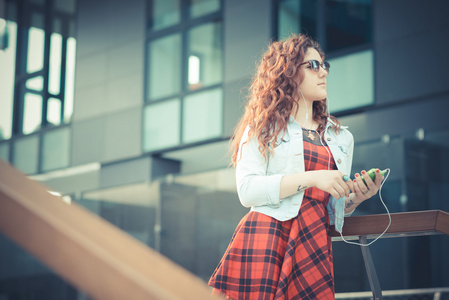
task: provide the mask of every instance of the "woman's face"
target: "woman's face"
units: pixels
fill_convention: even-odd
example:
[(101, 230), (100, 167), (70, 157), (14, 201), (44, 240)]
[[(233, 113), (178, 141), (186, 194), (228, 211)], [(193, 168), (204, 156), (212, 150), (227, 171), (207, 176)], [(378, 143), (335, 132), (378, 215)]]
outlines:
[[(326, 78), (328, 74), (320, 65), (318, 72), (312, 70), (309, 64), (304, 64), (300, 67), (304, 75), (304, 80), (300, 83), (299, 88), (306, 100), (312, 101), (319, 100), (327, 99)], [(304, 62), (316, 60), (322, 63), (322, 59), (320, 55), (317, 50), (313, 48), (309, 48), (305, 55)]]

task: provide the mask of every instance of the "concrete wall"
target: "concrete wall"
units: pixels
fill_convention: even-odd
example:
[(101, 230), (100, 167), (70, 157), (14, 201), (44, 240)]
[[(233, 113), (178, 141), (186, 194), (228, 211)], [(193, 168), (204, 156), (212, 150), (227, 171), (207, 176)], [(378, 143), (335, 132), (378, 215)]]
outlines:
[(272, 24), (271, 23), (271, 1), (267, 0), (250, 0), (246, 1), (234, 0), (223, 1), (224, 7), (224, 64), (225, 68), (224, 79), (224, 136), (231, 136), (238, 119), (242, 113), (246, 100), (246, 89), (250, 84), (250, 79), (256, 68), (256, 64), (265, 50), (271, 37)]
[(145, 11), (147, 3), (143, 0), (123, 1), (94, 1), (80, 0), (78, 14), (76, 79), (73, 124), (73, 153), (72, 162), (74, 166), (91, 162), (107, 162), (141, 155), (141, 111), (143, 100), (145, 23), (146, 17)]

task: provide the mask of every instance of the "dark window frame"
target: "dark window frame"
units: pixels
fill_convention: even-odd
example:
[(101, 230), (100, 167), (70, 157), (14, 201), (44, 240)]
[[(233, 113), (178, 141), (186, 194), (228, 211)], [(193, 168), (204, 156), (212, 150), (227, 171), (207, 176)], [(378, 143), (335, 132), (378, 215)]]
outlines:
[[(45, 1), (44, 5), (23, 1), (5, 0), (7, 7), (6, 11), (10, 12), (9, 6), (13, 4), (15, 15), (6, 14), (6, 19), (17, 23), (17, 41), (16, 50), (15, 73), (13, 96), (12, 119), (12, 131), (10, 139), (0, 140), (0, 145), (7, 145), (8, 149), (8, 159), (12, 164), (15, 159), (14, 155), (16, 144), (21, 139), (33, 136), (38, 136), (38, 146), (36, 154), (38, 163), (36, 172), (28, 175), (33, 175), (56, 170), (60, 168), (43, 170), (43, 140), (45, 135), (50, 132), (56, 130), (69, 127), (71, 122), (64, 122), (66, 77), (67, 55), (67, 39), (71, 37), (76, 37), (76, 32), (71, 32), (74, 28), (71, 27), (71, 23), (77, 23), (78, 0), (75, 0), (75, 10), (73, 14), (62, 11), (58, 11), (52, 7), (54, 1)], [(32, 24), (31, 17), (33, 13), (41, 13), (43, 20), (43, 28), (38, 27), (46, 33), (44, 38), (43, 69), (29, 73), (27, 71), (28, 39), (28, 31), (30, 27), (37, 27)], [(50, 72), (50, 53), (51, 33), (58, 32), (62, 36), (61, 55), (60, 78), (60, 86), (58, 95), (48, 92)], [(40, 125), (35, 131), (25, 134), (23, 134), (25, 102), (25, 94), (30, 93), (42, 97), (42, 109)], [(59, 100), (61, 105), (60, 110), (60, 124), (55, 125), (47, 121), (48, 102), (51, 97)], [(26, 87), (26, 81), (37, 77), (42, 75), (43, 81), (42, 91), (37, 91)], [(53, 20), (59, 20), (61, 25), (60, 33), (54, 28)], [(71, 158), (71, 149), (69, 146), (68, 153)], [(70, 167), (70, 159), (69, 165), (62, 168)], [(68, 134), (71, 136), (71, 129)]]
[[(218, 88), (223, 90), (224, 74), (224, 17), (223, 0), (219, 0), (220, 4), (219, 10), (201, 16), (196, 18), (190, 18), (190, 0), (180, 0), (180, 22), (156, 31), (151, 30), (152, 17), (151, 14), (151, 7), (154, 0), (148, 0), (146, 9), (147, 15), (145, 44), (144, 81), (144, 90), (141, 128), (144, 128), (144, 117), (145, 109), (151, 105), (170, 100), (180, 98), (180, 115), (176, 117), (180, 120), (179, 137), (179, 142), (176, 146), (152, 150), (148, 150), (144, 149), (143, 143), (145, 136), (144, 130), (142, 130), (141, 137), (142, 144), (141, 149), (143, 153), (155, 156), (159, 156), (165, 152), (198, 146), (205, 144), (224, 140), (223, 137), (212, 138), (207, 140), (189, 143), (183, 143), (183, 137), (182, 126), (183, 122), (184, 100), (186, 96)], [(221, 22), (221, 39), (222, 51), (221, 55), (222, 63), (222, 82), (193, 90), (189, 90), (188, 77), (188, 54), (189, 47), (188, 34), (191, 29), (201, 25), (215, 22)], [(154, 40), (177, 33), (181, 33), (181, 79), (180, 92), (176, 93), (153, 100), (149, 100), (149, 88), (148, 83), (150, 78), (149, 69), (149, 59), (150, 55), (149, 48), (149, 44)], [(222, 133), (224, 128), (224, 118), (222, 118), (221, 127)], [(221, 105), (222, 113), (224, 112), (224, 97)]]

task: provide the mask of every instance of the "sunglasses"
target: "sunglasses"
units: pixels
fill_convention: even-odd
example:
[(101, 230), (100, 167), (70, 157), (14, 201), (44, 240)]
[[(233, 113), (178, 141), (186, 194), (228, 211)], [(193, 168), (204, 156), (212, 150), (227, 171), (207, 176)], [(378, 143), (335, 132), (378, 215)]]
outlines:
[(317, 60), (309, 60), (311, 61), (307, 61), (300, 64), (300, 66), (305, 64), (309, 64), (309, 66), (314, 72), (318, 72), (320, 67), (321, 66), (328, 74), (330, 70), (330, 66), (329, 62), (325, 61), (321, 62), (321, 63)]

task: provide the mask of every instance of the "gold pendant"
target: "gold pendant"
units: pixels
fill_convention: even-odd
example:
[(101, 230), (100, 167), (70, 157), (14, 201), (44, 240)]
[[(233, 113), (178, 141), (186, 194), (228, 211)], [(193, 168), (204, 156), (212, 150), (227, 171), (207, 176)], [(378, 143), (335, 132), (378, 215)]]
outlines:
[(308, 136), (310, 140), (311, 138), (312, 142), (315, 138), (315, 137), (310, 130), (309, 132), (308, 130)]

